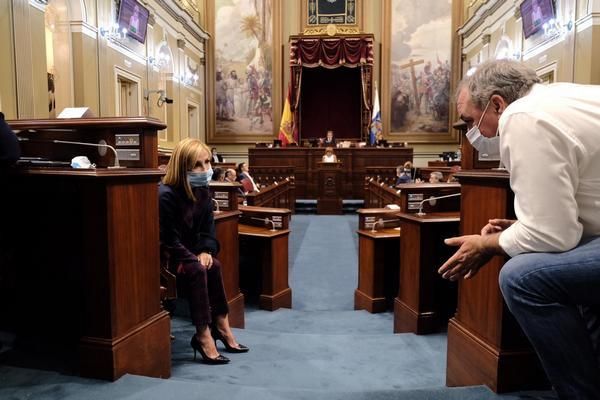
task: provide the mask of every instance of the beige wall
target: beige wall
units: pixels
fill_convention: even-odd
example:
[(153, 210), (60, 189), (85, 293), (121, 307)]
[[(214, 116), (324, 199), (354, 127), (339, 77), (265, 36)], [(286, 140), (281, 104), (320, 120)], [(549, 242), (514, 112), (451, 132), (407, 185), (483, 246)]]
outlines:
[[(169, 15), (158, 0), (148, 0), (147, 4), (154, 22), (149, 26), (145, 45), (126, 37), (120, 44), (100, 36), (98, 28), (109, 24), (115, 14), (113, 2), (93, 0), (77, 0), (51, 0), (50, 5), (58, 15), (59, 24), (55, 28), (53, 46), (57, 84), (56, 98), (58, 111), (67, 106), (89, 106), (99, 117), (116, 115), (116, 79), (120, 72), (139, 81), (140, 89), (165, 89), (175, 104), (157, 107), (158, 94), (150, 94), (148, 102), (141, 97), (141, 113), (167, 121), (168, 129), (160, 135), (160, 147), (169, 148), (188, 135), (188, 106), (199, 105), (200, 138), (206, 138), (207, 114), (206, 83), (209, 60), (204, 64), (206, 41), (190, 34), (178, 16)], [(478, 7), (489, 7), (499, 0), (478, 1), (455, 0), (455, 8), (465, 25), (475, 22), (476, 28), (462, 34), (456, 46), (456, 61), (464, 54), (465, 63), (455, 62), (455, 70), (465, 72), (470, 60), (480, 53), (486, 58), (493, 57), (498, 41), (507, 35), (524, 57), (524, 62), (541, 71), (555, 70), (555, 80), (595, 83), (600, 82), (600, 56), (591, 50), (598, 44), (600, 32), (597, 20), (600, 13), (600, 2), (588, 0), (557, 0), (562, 13), (572, 15), (575, 27), (561, 41), (540, 39), (522, 41), (521, 22), (515, 12), (519, 2), (504, 2), (499, 12), (484, 14), (482, 22), (468, 19), (481, 17)], [(0, 1), (0, 40), (6, 45), (0, 46), (0, 57), (7, 62), (0, 63), (0, 107), (8, 118), (43, 118), (48, 116), (44, 20), (44, 11), (27, 0)], [(282, 68), (278, 72), (282, 78), (282, 94), (275, 102), (283, 103), (289, 82), (288, 37), (301, 32), (301, 0), (286, 0), (281, 2), (281, 18)], [(383, 32), (383, 0), (363, 0), (363, 31), (375, 34), (375, 63), (374, 76), (381, 90), (381, 48)], [(424, 165), (443, 151), (454, 151), (457, 143), (437, 144), (410, 144), (415, 150), (415, 165)], [(167, 73), (147, 64), (148, 57), (153, 55), (165, 35), (173, 56), (173, 73)], [(183, 6), (197, 9), (190, 18), (201, 23), (206, 32), (206, 7), (209, 0), (176, 0)], [(247, 145), (220, 144), (219, 148), (229, 161), (243, 161), (246, 157)], [(182, 84), (179, 80), (186, 68), (186, 57), (198, 66), (199, 82), (194, 86)], [(482, 41), (489, 34), (489, 42), (486, 47)], [(279, 124), (280, 116), (275, 114), (275, 125)], [(15, 46), (14, 36), (19, 38)]]
[[(597, 84), (600, 80), (600, 57), (594, 49), (594, 44), (598, 43), (600, 32), (597, 19), (599, 10), (593, 11), (599, 2), (584, 0), (556, 0), (558, 16), (564, 23), (571, 20), (573, 25), (572, 29), (559, 36), (551, 37), (540, 34), (526, 40), (522, 36), (521, 21), (518, 11), (519, 2), (503, 2), (504, 6), (499, 8), (497, 12), (485, 14), (483, 18), (466, 20), (465, 25), (474, 24), (479, 26), (463, 34), (461, 51), (465, 58), (464, 68), (466, 72), (470, 61), (481, 54), (483, 60), (494, 57), (495, 49), (501, 37), (506, 36), (510, 38), (516, 50), (521, 53), (522, 61), (542, 74), (553, 70), (555, 81), (559, 81)], [(467, 13), (466, 17), (480, 14), (467, 6), (472, 1), (464, 0), (463, 5)], [(484, 38), (489, 35), (489, 44), (485, 47)], [(490, 0), (487, 6), (496, 2)]]

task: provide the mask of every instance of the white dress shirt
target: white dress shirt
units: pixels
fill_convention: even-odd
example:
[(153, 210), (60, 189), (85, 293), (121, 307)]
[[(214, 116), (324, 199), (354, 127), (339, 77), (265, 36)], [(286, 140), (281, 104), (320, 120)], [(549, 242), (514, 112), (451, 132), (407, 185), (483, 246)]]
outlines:
[(583, 237), (600, 235), (600, 86), (558, 83), (546, 86), (539, 84), (534, 85), (529, 94), (509, 105), (499, 119), (501, 161), (510, 173), (510, 183), (515, 196), (514, 207), (518, 221), (500, 235), (499, 244), (510, 257), (527, 252), (562, 252), (574, 248)]

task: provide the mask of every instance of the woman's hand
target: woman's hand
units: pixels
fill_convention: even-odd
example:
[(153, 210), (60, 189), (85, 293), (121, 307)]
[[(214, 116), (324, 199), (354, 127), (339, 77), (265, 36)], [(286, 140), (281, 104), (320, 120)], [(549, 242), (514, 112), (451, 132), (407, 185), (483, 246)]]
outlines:
[(499, 219), (490, 219), (487, 224), (483, 227), (481, 231), (481, 235), (483, 236), (503, 231), (512, 225), (517, 220)]
[(203, 265), (208, 269), (210, 269), (212, 266), (213, 262), (212, 255), (208, 253), (204, 252), (202, 252), (198, 257), (198, 259), (199, 263)]

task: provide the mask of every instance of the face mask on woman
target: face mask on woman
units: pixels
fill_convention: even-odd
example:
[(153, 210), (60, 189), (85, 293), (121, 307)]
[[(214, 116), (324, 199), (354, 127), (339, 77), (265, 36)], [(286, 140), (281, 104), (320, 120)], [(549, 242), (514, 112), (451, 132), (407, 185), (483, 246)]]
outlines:
[(212, 168), (207, 169), (209, 170), (198, 172), (191, 172), (193, 171), (188, 172), (187, 177), (190, 184), (193, 188), (198, 187), (204, 187), (208, 186), (210, 181), (212, 178), (213, 172)]

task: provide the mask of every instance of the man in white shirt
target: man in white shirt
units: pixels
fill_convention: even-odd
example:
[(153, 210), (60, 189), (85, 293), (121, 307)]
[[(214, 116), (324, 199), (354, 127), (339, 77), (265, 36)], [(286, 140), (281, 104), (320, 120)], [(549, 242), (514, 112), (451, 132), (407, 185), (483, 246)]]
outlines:
[(514, 207), (517, 221), (493, 219), (482, 229), (481, 235), (470, 235), (445, 240), (448, 245), (461, 247), (439, 270), (443, 277), (452, 280), (471, 277), (494, 255), (507, 255), (513, 257), (501, 268), (500, 287), (507, 304), (535, 348), (549, 378), (560, 398), (577, 399), (600, 399), (600, 375), (598, 321), (600, 306), (600, 86), (560, 83), (543, 86), (533, 70), (520, 63), (504, 60), (484, 63), (458, 87), (457, 110), (470, 129), (470, 137), (482, 139), (489, 145), (499, 146), (501, 161), (510, 173), (510, 183), (515, 196)]

